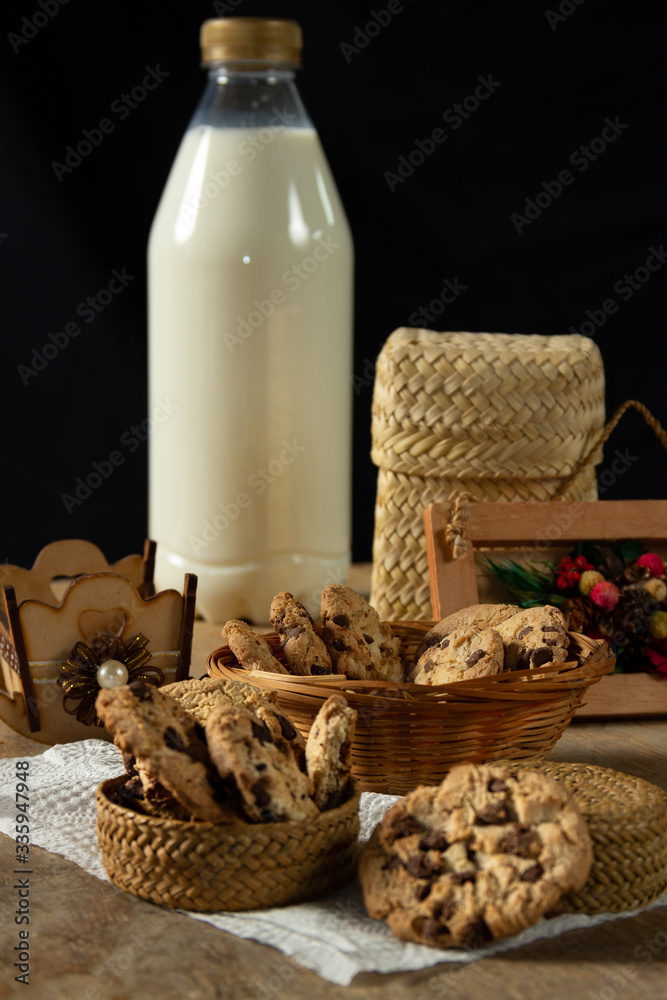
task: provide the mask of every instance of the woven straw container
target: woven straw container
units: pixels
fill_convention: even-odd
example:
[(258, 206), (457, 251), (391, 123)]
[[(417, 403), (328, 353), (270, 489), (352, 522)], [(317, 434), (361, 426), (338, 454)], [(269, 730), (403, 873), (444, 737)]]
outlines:
[(584, 764), (546, 762), (531, 766), (565, 785), (573, 794), (588, 826), (593, 844), (594, 860), (588, 882), (577, 895), (563, 900), (558, 912), (582, 912), (586, 913), (623, 912), (646, 906), (667, 890), (667, 792), (644, 780), (606, 768)]
[[(242, 670), (228, 646), (215, 650), (208, 658), (208, 674), (236, 680), (276, 692), (279, 707), (305, 737), (324, 700), (339, 691), (359, 714), (351, 750), (352, 770), (362, 790), (401, 795), (421, 784), (434, 784), (442, 780), (453, 765), (464, 761), (478, 763), (505, 758), (526, 761), (544, 757), (562, 734), (591, 684), (614, 669), (615, 659), (606, 643), (570, 632), (572, 660), (565, 664), (541, 668), (537, 677), (531, 670), (506, 672), (495, 676), (436, 686), (403, 683), (352, 681), (338, 675), (308, 677)], [(423, 638), (434, 622), (389, 622), (400, 643), (404, 660), (410, 663)], [(275, 656), (284, 662), (278, 635), (274, 633), (265, 636)]]
[[(378, 467), (371, 602), (383, 619), (417, 619), (431, 616), (427, 559), (424, 539), (423, 510), (430, 502), (443, 503), (466, 491), (474, 500), (550, 500), (599, 437), (604, 424), (604, 373), (600, 351), (591, 339), (578, 335), (548, 336), (439, 332), (401, 327), (388, 338), (377, 360), (372, 411), (372, 459)], [(559, 499), (588, 501), (598, 499), (593, 463), (576, 477)]]
[(237, 911), (285, 905), (326, 895), (350, 881), (355, 876), (359, 826), (359, 790), (342, 805), (305, 822), (246, 823), (241, 820), (233, 825), (192, 822), (148, 816), (112, 802), (107, 795), (127, 779), (126, 774), (103, 782), (96, 791), (97, 835), (108, 878), (125, 891), (159, 905), (200, 912), (224, 910)]

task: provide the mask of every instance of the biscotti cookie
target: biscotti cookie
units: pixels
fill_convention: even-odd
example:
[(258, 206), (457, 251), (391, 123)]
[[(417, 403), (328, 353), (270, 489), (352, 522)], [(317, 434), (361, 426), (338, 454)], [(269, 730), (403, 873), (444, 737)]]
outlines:
[(152, 781), (158, 782), (196, 819), (218, 823), (234, 822), (236, 815), (230, 804), (228, 792), (212, 764), (201, 727), (181, 706), (156, 688), (140, 680), (123, 687), (101, 689), (96, 700), (97, 712), (119, 748), (130, 759), (144, 786)]
[(436, 685), (494, 675), (502, 672), (504, 664), (504, 651), (502, 637), (493, 629), (485, 629), (481, 631), (463, 627), (450, 633), (425, 651), (408, 678), (413, 683)]
[(310, 797), (308, 778), (299, 768), (286, 741), (281, 739), (275, 740), (269, 730), (253, 712), (243, 706), (226, 707), (222, 706), (209, 715), (206, 725), (206, 738), (211, 756), (221, 777), (233, 779), (240, 795), (244, 811), (251, 820), (258, 822), (269, 822), (281, 820), (303, 820), (318, 814), (317, 807)]
[(306, 763), (312, 798), (320, 810), (324, 811), (340, 805), (348, 798), (351, 782), (351, 745), (354, 735), (357, 713), (341, 695), (333, 695), (324, 702), (312, 724), (306, 744)]
[(330, 654), (336, 673), (345, 674), (349, 679), (368, 680), (403, 681), (404, 670), (400, 655), (400, 644), (387, 623), (381, 621), (377, 612), (363, 597), (347, 586), (341, 585), (329, 585), (322, 590), (321, 600), (322, 634)]
[(260, 691), (248, 684), (223, 678), (203, 677), (198, 679), (194, 678), (164, 686), (159, 690), (178, 701), (203, 727), (211, 711), (220, 706), (243, 705), (252, 710), (269, 729), (274, 739), (284, 738), (290, 744), (301, 769), (305, 770), (305, 740), (287, 717), (278, 709), (276, 692), (266, 690)]
[(237, 620), (230, 620), (223, 627), (222, 634), (240, 665), (248, 671), (257, 670), (285, 674), (290, 673), (273, 654), (267, 640), (262, 636), (256, 633), (247, 623)]
[(291, 673), (298, 675), (324, 675), (334, 673), (330, 655), (324, 642), (318, 633), (307, 609), (289, 593), (283, 591), (275, 596), (271, 605), (269, 619), (279, 636), (282, 649)]
[(537, 772), (520, 769), (513, 777), (505, 765), (478, 766), (467, 764), (455, 767), (440, 786), (418, 788), (390, 807), (361, 855), (359, 874), (369, 915), (386, 921), (396, 937), (437, 947), (474, 946), (521, 931), (554, 908), (561, 898), (582, 888), (590, 872), (593, 856), (590, 834), (576, 804), (565, 787)]
[(521, 610), (496, 627), (502, 638), (505, 650), (505, 668), (509, 670), (521, 670), (538, 667), (548, 663), (562, 663), (566, 661), (569, 642), (565, 620), (560, 610), (550, 605)]
[(481, 631), (490, 628), (495, 628), (502, 622), (516, 614), (520, 609), (516, 605), (500, 604), (476, 604), (463, 609), (448, 616), (437, 623), (424, 637), (415, 654), (415, 661), (419, 660), (428, 647), (435, 645), (452, 632), (464, 628)]

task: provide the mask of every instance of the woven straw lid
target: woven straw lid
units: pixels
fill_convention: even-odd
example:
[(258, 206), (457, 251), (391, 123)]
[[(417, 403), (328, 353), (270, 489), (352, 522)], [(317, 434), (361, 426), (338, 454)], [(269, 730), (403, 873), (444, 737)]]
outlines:
[(455, 332), (439, 333), (423, 329), (399, 328), (388, 338), (377, 361), (373, 405), (373, 461), (381, 468), (417, 476), (536, 479), (567, 476), (604, 426), (604, 372), (600, 351), (591, 339), (577, 335), (547, 336)]

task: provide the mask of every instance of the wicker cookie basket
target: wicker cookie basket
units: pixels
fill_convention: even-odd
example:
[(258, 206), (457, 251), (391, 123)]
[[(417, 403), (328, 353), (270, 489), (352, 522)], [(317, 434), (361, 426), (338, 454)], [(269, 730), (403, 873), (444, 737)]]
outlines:
[(128, 778), (124, 775), (104, 782), (96, 790), (97, 834), (108, 878), (126, 892), (160, 905), (199, 912), (248, 910), (291, 904), (326, 895), (350, 881), (355, 876), (359, 826), (359, 789), (342, 805), (305, 822), (245, 823), (240, 819), (234, 826), (147, 816), (112, 802), (108, 795)]
[[(526, 761), (543, 758), (558, 741), (591, 684), (614, 669), (615, 659), (606, 643), (570, 632), (572, 658), (565, 664), (540, 668), (539, 677), (528, 671), (514, 671), (454, 684), (435, 686), (381, 682), (351, 681), (341, 676), (307, 677), (261, 672), (247, 672), (240, 668), (228, 645), (214, 651), (208, 658), (208, 674), (241, 681), (276, 692), (280, 708), (305, 736), (324, 701), (333, 693), (342, 692), (359, 714), (352, 750), (352, 768), (362, 790), (401, 795), (420, 784), (439, 783), (454, 764), (464, 761), (478, 763), (502, 758)], [(405, 661), (410, 663), (426, 632), (435, 624), (431, 621), (389, 623), (400, 642)], [(265, 636), (276, 656), (284, 662), (278, 636), (274, 633)]]

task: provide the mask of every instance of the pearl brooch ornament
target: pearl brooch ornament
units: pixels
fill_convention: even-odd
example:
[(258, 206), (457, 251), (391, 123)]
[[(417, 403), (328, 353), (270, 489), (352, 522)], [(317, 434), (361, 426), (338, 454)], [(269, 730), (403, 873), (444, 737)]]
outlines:
[(127, 667), (120, 661), (113, 659), (107, 659), (101, 664), (97, 670), (96, 677), (98, 685), (102, 688), (110, 688), (122, 686), (128, 683), (129, 673)]

